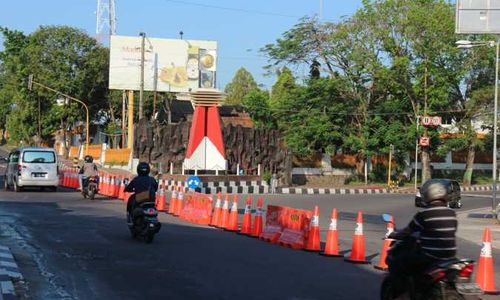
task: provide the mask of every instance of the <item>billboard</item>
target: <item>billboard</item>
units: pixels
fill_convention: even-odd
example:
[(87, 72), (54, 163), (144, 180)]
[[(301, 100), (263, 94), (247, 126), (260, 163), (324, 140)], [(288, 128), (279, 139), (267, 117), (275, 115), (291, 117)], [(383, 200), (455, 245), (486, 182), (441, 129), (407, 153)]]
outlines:
[(456, 33), (469, 34), (485, 34), (500, 33), (500, 0), (457, 0), (456, 5)]
[[(151, 38), (145, 37), (144, 90), (149, 91), (174, 92), (188, 92), (192, 89), (201, 88), (215, 88), (216, 80), (217, 48), (217, 42), (213, 41)], [(110, 41), (110, 56), (109, 89), (126, 90), (139, 90), (141, 75), (141, 49), (142, 37), (132, 37), (112, 35)]]

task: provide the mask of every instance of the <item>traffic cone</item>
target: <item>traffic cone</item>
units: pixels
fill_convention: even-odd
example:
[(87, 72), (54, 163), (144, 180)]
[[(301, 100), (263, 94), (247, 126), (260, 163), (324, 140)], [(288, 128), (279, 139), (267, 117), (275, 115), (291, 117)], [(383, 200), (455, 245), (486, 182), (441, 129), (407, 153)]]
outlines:
[(480, 255), (476, 275), (476, 279), (475, 281), (485, 293), (490, 294), (497, 294), (498, 292), (495, 287), (495, 276), (493, 264), (492, 250), (491, 241), (491, 233), (489, 228), (485, 228), (483, 235), (483, 240), (482, 247)]
[(228, 200), (229, 196), (230, 195), (226, 194), (224, 199), (223, 206), (221, 212), (220, 222), (218, 223), (217, 227), (220, 228), (225, 228), (228, 226), (229, 222), (229, 202)]
[(115, 198), (119, 198), (120, 186), (120, 181), (119, 176), (115, 176), (114, 178), (114, 182), (113, 197)]
[(252, 229), (251, 236), (254, 237), (259, 237), (262, 232), (263, 228), (263, 209), (262, 211), (263, 203), (263, 199), (259, 198), (257, 202), (257, 206)]
[(164, 190), (164, 186), (162, 182), (158, 193), (157, 203), (157, 207), (156, 205), (157, 210), (162, 212), (167, 210), (166, 207), (166, 200)]
[(337, 219), (338, 221), (337, 214), (337, 210), (335, 207), (332, 211), (331, 216), (331, 220), (327, 234), (324, 252), (320, 252), (321, 255), (335, 257), (343, 257), (339, 253), (338, 233), (337, 228)]
[(239, 233), (240, 234), (250, 235), (252, 233), (251, 218), (252, 218), (251, 211), (252, 200), (251, 197), (247, 197), (244, 213), (241, 229)]
[(184, 187), (180, 186), (176, 205), (174, 214), (175, 216), (179, 216), (182, 212), (184, 207), (184, 194), (185, 190)]
[(388, 266), (386, 262), (387, 255), (387, 251), (389, 250), (391, 243), (393, 240), (388, 238), (388, 237), (394, 230), (394, 219), (391, 215), (390, 221), (387, 224), (387, 230), (386, 235), (383, 241), (383, 246), (381, 252), (379, 263), (379, 264), (374, 266), (374, 268), (381, 270), (387, 270)]
[(168, 214), (174, 214), (175, 210), (176, 212), (177, 200), (178, 194), (177, 190), (177, 186), (174, 186), (173, 189), (170, 201), (169, 203)]
[(217, 226), (221, 217), (221, 193), (219, 192), (217, 196), (217, 198), (214, 209), (214, 212), (211, 219), (210, 226)]
[(118, 197), (119, 199), (124, 200), (125, 198), (125, 191), (124, 193), (125, 185), (125, 179), (124, 177), (120, 177), (120, 181)]
[(308, 238), (307, 244), (305, 250), (308, 251), (319, 251), (321, 250), (320, 245), (320, 238), (319, 217), (319, 207), (315, 206), (313, 215), (311, 219)]
[(354, 232), (352, 247), (351, 251), (350, 256), (345, 258), (345, 261), (355, 263), (364, 263), (366, 264), (371, 262), (365, 260), (365, 240), (363, 232), (363, 219), (362, 212), (358, 212), (356, 223), (355, 234)]
[(228, 226), (224, 228), (226, 229), (224, 230), (233, 231), (237, 231), (238, 229), (238, 206), (237, 204), (238, 200), (238, 196), (236, 195), (234, 195), (231, 210), (229, 216)]
[(102, 194), (103, 189), (103, 185), (104, 175), (101, 173), (99, 173), (99, 178), (98, 189), (98, 193), (101, 194)]

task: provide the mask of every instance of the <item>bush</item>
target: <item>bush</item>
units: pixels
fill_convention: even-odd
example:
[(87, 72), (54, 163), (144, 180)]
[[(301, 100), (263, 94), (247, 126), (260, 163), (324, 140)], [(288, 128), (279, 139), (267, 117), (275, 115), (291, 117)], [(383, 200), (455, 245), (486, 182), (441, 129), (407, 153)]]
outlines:
[(272, 173), (269, 171), (264, 171), (262, 176), (263, 180), (267, 182), (267, 183), (271, 183), (270, 182), (272, 178)]

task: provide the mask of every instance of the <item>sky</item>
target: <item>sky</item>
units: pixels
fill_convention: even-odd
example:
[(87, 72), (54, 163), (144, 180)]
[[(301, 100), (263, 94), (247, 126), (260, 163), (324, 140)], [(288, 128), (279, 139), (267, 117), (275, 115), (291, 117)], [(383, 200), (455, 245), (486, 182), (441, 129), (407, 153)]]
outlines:
[[(263, 67), (268, 62), (258, 50), (267, 44), (272, 43), (295, 24), (304, 16), (320, 15), (321, 0), (253, 0), (249, 1), (235, 0), (116, 0), (116, 31), (117, 35), (138, 36), (139, 32), (145, 32), (148, 37), (165, 38), (179, 38), (179, 32), (183, 31), (185, 39), (214, 40), (218, 42), (218, 57), (217, 74), (218, 88), (222, 89), (233, 77), (237, 69), (244, 67), (251, 72), (258, 83), (270, 88), (275, 80), (274, 76), (266, 76)], [(97, 0), (0, 0), (1, 5), (0, 16), (0, 26), (22, 31), (28, 34), (42, 25), (67, 25), (79, 28), (95, 37)], [(344, 16), (352, 15), (361, 5), (361, 0), (323, 0), (323, 20), (335, 21)], [(304, 75), (308, 70), (297, 70)], [(4, 42), (0, 36), (0, 44)]]

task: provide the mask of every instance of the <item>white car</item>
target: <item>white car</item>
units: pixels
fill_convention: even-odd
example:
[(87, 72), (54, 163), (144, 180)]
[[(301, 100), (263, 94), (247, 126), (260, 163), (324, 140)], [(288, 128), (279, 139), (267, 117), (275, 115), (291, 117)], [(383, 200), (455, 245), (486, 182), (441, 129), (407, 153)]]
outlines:
[(9, 154), (7, 167), (4, 179), (4, 184), (5, 190), (12, 189), (17, 192), (21, 191), (25, 187), (40, 187), (41, 189), (48, 188), (55, 192), (59, 183), (58, 170), (58, 160), (55, 150), (51, 148), (37, 147), (26, 147), (24, 148), (18, 148), (14, 150)]

